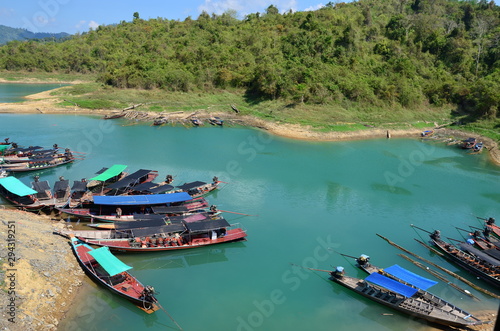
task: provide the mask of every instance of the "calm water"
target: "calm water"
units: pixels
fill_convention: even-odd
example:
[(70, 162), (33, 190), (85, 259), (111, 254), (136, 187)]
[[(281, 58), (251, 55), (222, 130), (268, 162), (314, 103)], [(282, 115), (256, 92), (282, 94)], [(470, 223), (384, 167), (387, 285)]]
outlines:
[[(500, 169), (489, 162), (487, 154), (469, 155), (459, 148), (441, 143), (416, 139), (386, 139), (346, 142), (304, 142), (269, 136), (265, 132), (239, 127), (204, 127), (187, 129), (183, 127), (152, 127), (148, 124), (130, 126), (126, 120), (105, 121), (92, 117), (51, 115), (6, 115), (0, 115), (0, 138), (8, 137), (22, 145), (51, 146), (55, 143), (86, 153), (86, 158), (69, 166), (43, 172), (40, 177), (53, 183), (60, 175), (72, 180), (90, 177), (103, 166), (126, 164), (131, 172), (141, 168), (158, 170), (162, 179), (168, 174), (174, 175), (176, 184), (197, 180), (209, 181), (214, 175), (229, 183), (208, 197), (209, 202), (224, 210), (257, 215), (253, 217), (225, 214), (229, 222), (242, 224), (248, 230), (248, 241), (172, 253), (118, 255), (133, 268), (132, 273), (144, 283), (156, 287), (160, 302), (185, 330), (357, 330), (368, 327), (372, 330), (424, 330), (426, 325), (371, 302), (329, 281), (326, 273), (294, 268), (290, 262), (322, 270), (342, 264), (349, 275), (366, 276), (354, 267), (353, 262), (334, 252), (352, 255), (369, 254), (376, 265), (386, 267), (396, 263), (424, 276), (433, 278), (397, 255), (401, 252), (378, 237), (378, 233), (419, 254), (486, 287), (484, 283), (430, 253), (412, 239), (420, 236), (410, 227), (412, 223), (428, 229), (440, 229), (444, 236), (462, 239), (455, 227), (481, 226), (475, 216), (500, 218)], [(87, 280), (85, 284), (86, 292), (80, 296), (62, 330), (156, 330), (175, 329), (175, 325), (162, 310), (148, 316), (126, 301), (116, 297)], [(441, 282), (430, 290), (436, 294), (469, 311), (497, 310), (498, 302), (447, 276), (452, 281), (474, 293), (482, 301), (474, 301)], [(31, 174), (19, 177), (26, 183), (31, 182)]]
[(24, 97), (27, 95), (33, 94), (57, 88), (68, 85), (66, 84), (20, 84), (4, 83), (0, 83), (0, 103), (15, 102), (19, 102), (25, 100)]

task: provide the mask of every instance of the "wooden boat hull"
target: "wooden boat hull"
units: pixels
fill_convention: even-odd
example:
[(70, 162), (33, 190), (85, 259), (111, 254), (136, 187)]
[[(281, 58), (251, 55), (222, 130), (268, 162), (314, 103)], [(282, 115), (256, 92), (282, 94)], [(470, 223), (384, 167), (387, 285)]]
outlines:
[(135, 278), (126, 271), (121, 274), (125, 279), (124, 281), (113, 285), (113, 282), (109, 283), (104, 280), (102, 276), (98, 275), (97, 268), (91, 267), (91, 262), (93, 258), (87, 252), (94, 249), (75, 238), (71, 238), (71, 242), (73, 251), (80, 265), (87, 275), (97, 283), (103, 286), (112, 292), (128, 300), (140, 308), (149, 313), (152, 313), (160, 308), (156, 306), (155, 301), (145, 301), (138, 295), (144, 291), (145, 286), (142, 284)]
[(217, 244), (246, 240), (246, 232), (240, 228), (228, 230), (225, 236), (214, 239), (206, 238), (198, 238), (187, 244), (174, 246), (164, 246), (142, 247), (133, 247), (128, 239), (90, 239), (80, 238), (81, 240), (86, 242), (86, 243), (98, 246), (105, 246), (110, 248), (111, 250), (119, 252), (148, 252), (165, 251), (187, 249)]
[(426, 320), (430, 322), (448, 326), (464, 327), (474, 325), (485, 324), (477, 319), (469, 321), (463, 318), (459, 318), (454, 315), (450, 317), (444, 309), (437, 309), (424, 301), (417, 298), (408, 298), (383, 288), (374, 284), (367, 285), (365, 281), (356, 278), (345, 276), (340, 278), (332, 275), (331, 280), (369, 299), (376, 302), (401, 312), (405, 314)]
[(34, 171), (52, 168), (62, 165), (70, 163), (74, 161), (74, 159), (70, 159), (70, 160), (63, 161), (54, 163), (55, 164), (50, 164), (42, 166), (34, 167), (30, 167), (29, 164), (21, 163), (16, 164), (19, 165), (23, 165), (21, 166), (17, 166), (7, 167), (4, 169), (10, 172), (25, 172)]
[[(498, 288), (500, 287), (500, 278), (491, 276), (491, 275), (473, 266), (466, 256), (470, 256), (470, 255), (457, 249), (458, 248), (453, 248), (457, 253), (453, 253), (447, 244), (441, 240), (437, 240), (431, 237), (431, 243), (445, 253), (445, 256), (466, 270), (470, 272), (479, 277), (485, 281)], [(500, 274), (500, 270), (496, 270), (498, 271), (492, 274)]]

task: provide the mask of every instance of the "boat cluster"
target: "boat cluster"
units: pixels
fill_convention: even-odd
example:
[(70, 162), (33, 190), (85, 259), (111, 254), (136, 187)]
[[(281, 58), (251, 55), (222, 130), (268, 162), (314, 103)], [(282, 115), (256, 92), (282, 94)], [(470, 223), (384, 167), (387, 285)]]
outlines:
[[(0, 194), (18, 208), (25, 210), (54, 212), (63, 219), (67, 216), (78, 218), (95, 230), (75, 230), (71, 225), (58, 228), (55, 232), (71, 239), (74, 252), (83, 268), (92, 277), (114, 292), (129, 299), (145, 311), (152, 312), (158, 309), (158, 304), (150, 288), (141, 285), (127, 272), (129, 268), (112, 256), (109, 250), (125, 252), (147, 252), (186, 249), (209, 245), (246, 240), (246, 231), (236, 224), (230, 225), (215, 205), (210, 205), (204, 196), (217, 189), (222, 182), (215, 176), (211, 182), (196, 181), (173, 186), (174, 177), (168, 174), (163, 182), (153, 182), (159, 176), (156, 170), (140, 169), (130, 174), (125, 172), (126, 165), (115, 165), (100, 170), (90, 179), (75, 180), (70, 188), (70, 181), (61, 176), (52, 189), (47, 181), (35, 176), (29, 187), (13, 176), (0, 177)], [(90, 245), (101, 247), (94, 250)]]
[[(371, 264), (369, 256), (363, 254), (358, 257), (342, 254), (347, 257), (356, 259), (356, 266), (368, 274), (366, 278), (358, 278), (346, 275), (345, 270), (341, 265), (332, 270), (326, 270), (303, 267), (310, 270), (328, 272), (331, 280), (371, 300), (401, 312), (430, 322), (453, 327), (466, 328), (473, 326), (491, 323), (490, 321), (483, 321), (472, 314), (429, 292), (429, 288), (438, 282), (425, 278), (401, 267), (397, 264), (386, 268), (382, 268)], [(431, 232), (413, 225), (413, 227), (429, 234), (431, 246), (418, 241), (433, 252), (448, 259), (452, 262), (498, 289), (500, 288), (500, 227), (495, 224), (495, 219), (490, 217), (489, 219), (477, 217), (485, 223), (483, 228), (472, 226), (468, 229), (457, 228), (465, 233), (463, 240), (448, 238), (450, 242), (445, 241), (441, 236), (441, 232), (437, 230)], [(378, 235), (394, 246), (453, 276), (475, 289), (496, 298), (500, 296), (485, 289), (461, 276), (456, 274), (413, 253), (382, 236)], [(477, 299), (471, 292), (451, 282), (439, 272), (427, 266), (404, 255), (400, 255), (406, 259), (469, 297)]]
[(21, 147), (14, 143), (10, 143), (7, 137), (4, 142), (0, 143), (0, 178), (6, 177), (8, 173), (21, 172), (26, 172), (51, 168), (70, 163), (83, 157), (76, 157), (74, 154), (79, 152), (74, 152), (67, 148), (62, 148), (55, 144), (50, 148), (45, 148), (38, 146)]

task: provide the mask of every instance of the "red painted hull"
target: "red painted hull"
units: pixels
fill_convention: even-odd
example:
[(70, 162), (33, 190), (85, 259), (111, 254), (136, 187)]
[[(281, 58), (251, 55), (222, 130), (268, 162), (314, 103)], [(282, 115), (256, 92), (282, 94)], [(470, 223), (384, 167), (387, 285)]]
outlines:
[(216, 239), (204, 238), (197, 238), (188, 243), (182, 245), (170, 246), (139, 247), (132, 247), (128, 239), (111, 239), (107, 240), (91, 239), (87, 239), (79, 238), (89, 244), (100, 246), (106, 246), (115, 251), (124, 252), (151, 252), (158, 251), (179, 250), (224, 243), (246, 240), (246, 232), (240, 228), (228, 230), (225, 236)]
[[(81, 266), (88, 275), (97, 282), (107, 288), (112, 292), (121, 296), (127, 299), (146, 312), (151, 313), (159, 309), (156, 303), (156, 298), (151, 301), (146, 301), (141, 295), (146, 287), (137, 280), (137, 279), (127, 272), (125, 271), (115, 276), (111, 277), (99, 274), (100, 266), (88, 252), (94, 249), (89, 246), (84, 244), (72, 237), (72, 244), (73, 250)], [(143, 307), (149, 307), (144, 310)], [(114, 281), (110, 279), (114, 277)]]

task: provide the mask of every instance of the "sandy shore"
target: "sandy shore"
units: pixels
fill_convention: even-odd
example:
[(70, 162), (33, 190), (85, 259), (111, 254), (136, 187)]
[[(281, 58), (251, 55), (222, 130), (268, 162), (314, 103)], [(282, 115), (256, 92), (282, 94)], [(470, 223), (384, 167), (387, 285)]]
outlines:
[[(253, 117), (230, 113), (223, 113), (204, 111), (197, 111), (196, 116), (205, 121), (212, 116), (218, 116), (229, 122), (260, 128), (276, 135), (294, 139), (316, 141), (360, 140), (387, 137), (388, 132), (392, 138), (405, 137), (418, 137), (423, 129), (385, 130), (387, 129), (370, 128), (363, 130), (343, 132), (322, 132), (314, 131), (309, 127), (284, 123), (274, 123)], [(51, 95), (52, 90), (27, 96), (26, 101), (18, 103), (0, 103), (0, 113), (37, 113), (56, 114), (111, 115), (122, 111), (81, 109), (77, 106), (67, 107), (57, 106), (63, 99)], [(469, 137), (474, 137), (483, 142), (485, 148), (489, 153), (491, 161), (500, 166), (500, 151), (496, 142), (489, 138), (466, 132), (444, 128), (435, 128), (431, 126), (424, 130), (434, 129), (439, 138), (462, 139)], [(139, 108), (126, 111), (126, 118), (143, 121), (152, 121), (156, 118), (165, 117), (174, 122), (185, 120), (192, 114), (181, 112), (170, 113), (144, 112)]]
[[(71, 251), (68, 241), (61, 237), (52, 234), (53, 227), (56, 223), (46, 216), (39, 216), (21, 211), (0, 209), (1, 232), (4, 244), (0, 246), (0, 263), (7, 290), (11, 284), (9, 277), (13, 272), (15, 294), (10, 295), (8, 290), (0, 292), (1, 309), (0, 330), (56, 330), (59, 322), (70, 308), (70, 304), (73, 300), (85, 277)], [(388, 136), (386, 130), (376, 128), (353, 132), (333, 132), (321, 133), (302, 126), (268, 122), (260, 119), (234, 114), (201, 111), (196, 113), (199, 118), (206, 119), (214, 115), (244, 125), (260, 128), (277, 135), (295, 139), (318, 141), (329, 141), (379, 138)], [(56, 105), (63, 100), (50, 95), (50, 90), (29, 96), (24, 103), (0, 103), (0, 113), (10, 113), (85, 114), (101, 115), (117, 113), (112, 111), (90, 111), (86, 109), (61, 107)], [(132, 120), (151, 121), (160, 116), (167, 116), (172, 120), (186, 120), (190, 113), (165, 114), (142, 112), (135, 109), (127, 112), (127, 117)], [(497, 144), (489, 138), (474, 136), (484, 142), (493, 161), (500, 165), (500, 154)], [(436, 133), (441, 137), (452, 137), (458, 139), (473, 136), (472, 134), (448, 129), (436, 129)], [(9, 267), (9, 226), (15, 228), (14, 264)], [(390, 130), (391, 137), (418, 137), (421, 130), (409, 129), (407, 130)], [(477, 316), (491, 321), (495, 312), (481, 312)], [(490, 324), (477, 328), (477, 330), (493, 330), (494, 326)], [(13, 315), (6, 303), (15, 302), (15, 311)], [(14, 316), (15, 324), (8, 320)]]
[(60, 320), (63, 319), (81, 285), (84, 274), (77, 262), (66, 239), (52, 233), (55, 222), (47, 216), (39, 216), (33, 213), (6, 209), (0, 209), (0, 230), (2, 243), (0, 247), (0, 264), (3, 275), (1, 280), (5, 282), (0, 293), (0, 313), (2, 317), (0, 321), (0, 330), (56, 330)]

